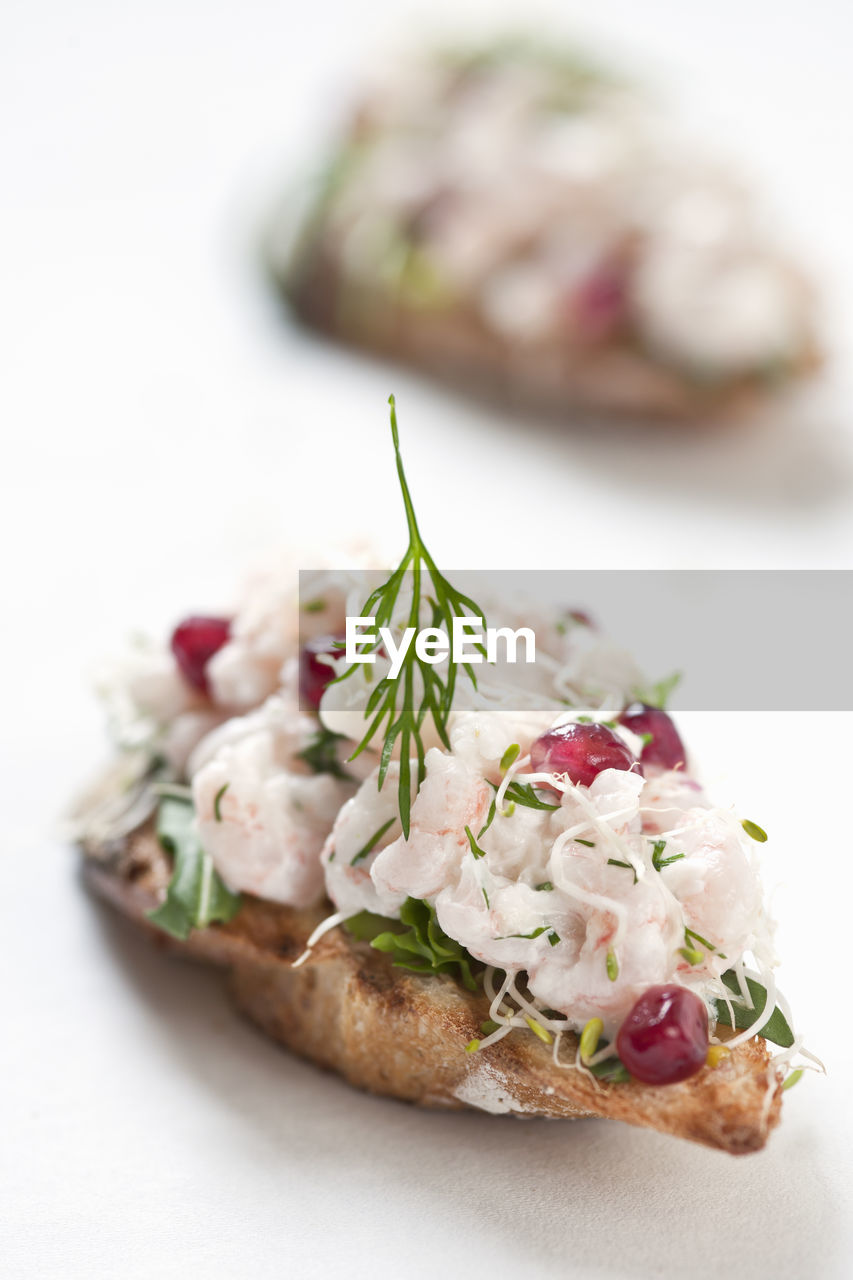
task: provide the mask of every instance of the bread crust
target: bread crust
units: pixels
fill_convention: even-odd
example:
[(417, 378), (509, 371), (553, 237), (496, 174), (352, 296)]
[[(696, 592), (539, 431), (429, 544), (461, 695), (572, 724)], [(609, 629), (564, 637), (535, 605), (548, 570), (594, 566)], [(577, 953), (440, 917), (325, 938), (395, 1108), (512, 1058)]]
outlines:
[[(630, 417), (671, 423), (735, 421), (754, 413), (772, 392), (773, 378), (756, 373), (710, 382), (692, 380), (629, 344), (572, 347), (563, 342), (524, 344), (502, 339), (463, 303), (431, 308), (410, 304), (377, 287), (351, 279), (325, 234), (323, 217), (286, 253), (271, 235), (267, 263), (281, 294), (303, 323), (344, 343), (402, 363), (477, 396), (522, 410), (529, 408), (563, 417), (578, 409), (618, 418)], [(802, 378), (819, 368), (823, 359), (815, 342), (810, 340), (787, 372), (787, 381)]]
[[(357, 1088), (433, 1108), (471, 1107), (498, 1113), (556, 1118), (607, 1117), (677, 1136), (737, 1155), (761, 1149), (780, 1117), (782, 1075), (771, 1067), (766, 1043), (757, 1037), (736, 1047), (717, 1069), (705, 1068), (689, 1080), (660, 1088), (635, 1082), (606, 1085), (573, 1068), (556, 1067), (551, 1049), (532, 1034), (512, 1034), (476, 1054), (465, 1050), (488, 1014), (488, 997), (466, 991), (449, 976), (423, 977), (394, 967), (389, 958), (337, 928), (320, 939), (305, 964), (293, 967), (314, 927), (329, 913), (328, 903), (303, 912), (248, 896), (233, 921), (194, 932), (186, 942), (175, 941), (147, 922), (146, 913), (162, 899), (171, 869), (149, 822), (128, 836), (105, 844), (83, 841), (84, 873), (88, 885), (169, 950), (223, 968), (236, 1006), (277, 1042), (322, 1067), (336, 1072)], [(561, 1047), (561, 1059), (573, 1062), (577, 1040), (567, 1033)]]

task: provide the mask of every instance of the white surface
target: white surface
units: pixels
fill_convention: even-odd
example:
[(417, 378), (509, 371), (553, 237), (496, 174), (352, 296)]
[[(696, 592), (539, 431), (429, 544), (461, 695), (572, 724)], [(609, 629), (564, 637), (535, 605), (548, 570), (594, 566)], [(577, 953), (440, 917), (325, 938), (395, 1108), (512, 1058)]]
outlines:
[[(743, 809), (771, 830), (767, 880), (787, 882), (779, 896), (781, 980), (831, 1077), (799, 1084), (767, 1152), (742, 1162), (614, 1125), (525, 1123), (475, 1116), (432, 1116), (361, 1096), (279, 1053), (232, 1017), (213, 977), (164, 962), (81, 895), (71, 857), (49, 830), (65, 799), (103, 752), (99, 713), (85, 687), (84, 669), (137, 625), (160, 631), (181, 612), (227, 602), (238, 569), (256, 550), (290, 541), (306, 559), (325, 541), (363, 532), (394, 546), (400, 529), (387, 438), (384, 397), (396, 390), (407, 458), (423, 524), (438, 560), (485, 564), (849, 566), (853, 544), (849, 407), (853, 345), (853, 250), (849, 232), (850, 11), (842, 4), (717, 3), (711, 11), (655, 0), (643, 6), (600, 0), (583, 27), (662, 69), (671, 97), (757, 168), (825, 282), (834, 366), (814, 391), (752, 431), (684, 441), (521, 424), (309, 339), (278, 320), (252, 269), (251, 238), (267, 199), (306, 157), (343, 93), (341, 72), (417, 10), (406, 4), (123, 3), (30, 3), (5, 6), (0, 51), (0, 160), (3, 176), (0, 313), (4, 610), (2, 751), (4, 904), (0, 1262), (5, 1276), (347, 1276), (493, 1274), (628, 1276), (849, 1274), (851, 1152), (846, 977), (850, 894), (850, 716), (741, 721), (695, 718), (693, 742), (713, 770), (724, 762)], [(513, 5), (439, 3), (429, 12), (507, 13)]]

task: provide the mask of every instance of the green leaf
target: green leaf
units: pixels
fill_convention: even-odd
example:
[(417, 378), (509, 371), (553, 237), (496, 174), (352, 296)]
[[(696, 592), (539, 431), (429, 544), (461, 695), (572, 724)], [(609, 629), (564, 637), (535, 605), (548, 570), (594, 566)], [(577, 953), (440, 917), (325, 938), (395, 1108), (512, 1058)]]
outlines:
[[(535, 792), (532, 784), (524, 784), (514, 780), (508, 785), (505, 794), (505, 798), (522, 806), (536, 810), (553, 811), (559, 809), (560, 805), (546, 802)], [(499, 788), (493, 782), (488, 783), (497, 792)]]
[(337, 751), (338, 744), (347, 741), (343, 736), (331, 732), (321, 725), (307, 746), (296, 757), (302, 760), (317, 774), (326, 773), (343, 780), (351, 780), (352, 776), (343, 767), (338, 760)]
[(354, 865), (368, 856), (382, 837), (396, 821), (396, 817), (393, 816), (374, 833), (361, 850), (359, 850), (351, 860), (350, 866)]
[(230, 782), (225, 782), (218, 790), (215, 796), (213, 805), (214, 817), (217, 822), (222, 822), (221, 805), (222, 798), (230, 786)]
[(480, 859), (486, 856), (485, 851), (478, 844), (469, 826), (466, 825), (464, 829), (467, 837), (472, 854), (475, 859)]
[[(430, 718), (441, 742), (450, 749), (447, 722), (451, 710), (458, 669), (451, 661), (444, 679), (436, 666), (419, 657), (416, 644), (408, 647), (396, 680), (384, 675), (372, 692), (364, 717), (366, 730), (349, 758), (353, 759), (378, 737), (382, 740), (378, 784), (382, 789), (395, 746), (399, 753), (398, 807), (404, 838), (409, 838), (411, 806), (425, 777), (425, 755), (424, 726)], [(397, 610), (407, 571), (411, 576), (411, 602), (408, 607), (407, 626), (419, 628), (422, 604), (430, 604), (433, 624), (451, 634), (454, 617), (468, 616), (485, 624), (485, 616), (477, 604), (458, 590), (441, 574), (422, 539), (404, 469), (400, 447), (394, 395), (389, 397), (392, 439), (398, 480), (406, 516), (409, 542), (400, 564), (362, 606), (361, 615), (375, 618), (377, 630), (390, 623)], [(354, 663), (336, 679), (343, 682), (363, 667)], [(478, 685), (470, 662), (462, 665), (474, 689)], [(423, 689), (419, 697), (416, 691), (415, 674)], [(475, 645), (485, 657), (485, 647), (479, 642)], [(411, 756), (416, 758), (417, 768), (411, 769)]]
[(624, 861), (611, 858), (608, 858), (607, 865), (611, 865), (630, 870), (633, 875), (633, 883), (636, 884), (638, 880), (635, 868), (629, 863)]
[(614, 1056), (589, 1067), (590, 1071), (598, 1078), (604, 1082), (613, 1084), (630, 1082), (631, 1078), (630, 1074), (618, 1057)]
[[(766, 1008), (767, 992), (763, 985), (750, 978), (745, 979), (754, 1007), (749, 1010), (743, 1003), (737, 975), (733, 970), (729, 970), (722, 975), (722, 981), (736, 998), (731, 1002), (735, 1017), (734, 1026), (737, 1030), (746, 1030)], [(756, 1034), (784, 1048), (790, 1048), (794, 1042), (794, 1035), (784, 1015), (777, 1005)], [(716, 1000), (716, 1019), (721, 1025), (732, 1026), (731, 1016), (728, 1005), (722, 1000)]]
[(653, 843), (652, 861), (654, 869), (659, 872), (665, 867), (685, 857), (683, 853), (674, 854), (666, 858), (663, 857), (663, 853), (666, 847), (666, 840), (655, 840)]
[(157, 819), (157, 835), (163, 849), (173, 857), (173, 871), (164, 902), (146, 915), (148, 919), (166, 932), (182, 941), (186, 940), (193, 928), (203, 928), (215, 921), (229, 921), (237, 912), (241, 904), (240, 896), (229, 891), (216, 872), (211, 858), (202, 849), (194, 824), (194, 808), (190, 801), (169, 796), (161, 798)]
[(356, 938), (391, 956), (394, 965), (421, 974), (449, 973), (462, 982), (467, 989), (475, 991), (478, 985), (472, 966), (476, 963), (465, 949), (443, 931), (438, 923), (434, 907), (429, 902), (408, 897), (402, 906), (399, 921), (367, 912), (362, 912), (346, 921), (344, 927)]
[(682, 679), (682, 672), (675, 672), (667, 677), (648, 686), (636, 688), (633, 692), (637, 699), (651, 706), (661, 709), (665, 709), (671, 695)]

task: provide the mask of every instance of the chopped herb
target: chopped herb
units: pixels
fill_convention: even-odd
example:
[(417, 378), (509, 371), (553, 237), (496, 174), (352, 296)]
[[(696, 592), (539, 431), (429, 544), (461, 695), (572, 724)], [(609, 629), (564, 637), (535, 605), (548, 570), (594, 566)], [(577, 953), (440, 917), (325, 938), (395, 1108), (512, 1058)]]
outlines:
[(636, 884), (638, 880), (636, 870), (633, 865), (627, 862), (610, 858), (607, 861), (607, 865), (614, 865), (631, 871), (633, 875), (633, 883)]
[(470, 845), (471, 851), (476, 860), (486, 856), (485, 851), (478, 844), (473, 835), (470, 828), (466, 825), (464, 829)]
[(488, 910), (490, 908), (490, 903), (488, 894), (485, 887), (481, 887), (483, 896)]
[(546, 881), (536, 886), (536, 891), (553, 891), (554, 887), (550, 881)]
[(226, 782), (220, 787), (215, 796), (213, 806), (214, 817), (216, 822), (222, 822), (221, 805), (221, 801), (226, 791), (228, 790), (230, 783)]
[(742, 821), (742, 826), (745, 832), (754, 840), (760, 843), (766, 842), (768, 837), (765, 831), (755, 823), (747, 819)]
[(496, 815), (496, 793), (492, 800), (487, 815), (486, 821), (478, 833), (478, 839), (480, 839), (490, 827)]
[(342, 780), (351, 780), (351, 776), (339, 762), (337, 753), (338, 745), (346, 741), (343, 735), (333, 733), (321, 725), (305, 749), (297, 753), (297, 757), (305, 762), (316, 774), (329, 774)]
[(561, 940), (560, 936), (556, 932), (552, 930), (548, 936), (548, 941), (552, 947), (557, 945)]
[[(514, 780), (508, 785), (504, 796), (522, 806), (536, 810), (554, 811), (560, 808), (559, 804), (551, 804), (541, 799), (535, 792), (532, 784), (524, 784)], [(494, 790), (498, 790), (494, 783), (490, 783)]]
[(685, 942), (689, 946), (691, 939), (697, 942), (702, 946), (711, 951), (716, 951), (715, 946), (696, 932), (688, 928), (685, 928)]
[[(575, 841), (577, 843), (587, 847), (592, 848), (596, 847), (595, 842), (585, 839), (580, 838), (576, 838)], [(626, 863), (621, 865), (627, 865)]]
[(610, 981), (616, 981), (619, 974), (619, 967), (617, 958), (613, 950), (609, 948), (606, 958), (606, 969), (607, 975)]
[(392, 817), (375, 832), (361, 850), (360, 849), (351, 860), (350, 866), (352, 866), (367, 857), (373, 850), (378, 842), (394, 823), (397, 817)]
[(503, 772), (507, 771), (519, 756), (520, 752), (520, 744), (514, 743), (507, 748), (502, 757), (500, 763), (500, 767)]
[(649, 732), (644, 732), (638, 735), (644, 748), (649, 745), (654, 741), (654, 735)]
[[(754, 1007), (750, 1010), (743, 1002), (739, 983), (735, 970), (728, 970), (722, 976), (722, 981), (733, 994), (730, 1004), (734, 1012), (734, 1028), (745, 1031), (764, 1012), (767, 1000), (767, 992), (763, 985), (749, 977), (745, 980)], [(756, 1034), (784, 1048), (790, 1048), (794, 1042), (793, 1033), (783, 1013), (777, 1006), (759, 1028)], [(727, 1026), (733, 1026), (728, 1002), (722, 999), (715, 1001), (717, 1022)]]
[(684, 853), (674, 854), (666, 858), (662, 856), (666, 846), (666, 840), (654, 840), (653, 845), (652, 862), (655, 870), (660, 871), (665, 867), (685, 857)]
[(326, 601), (322, 599), (318, 598), (307, 602), (302, 607), (304, 612), (309, 613), (316, 613), (324, 611), (326, 608)]
[(164, 850), (173, 857), (173, 870), (164, 902), (146, 915), (149, 920), (175, 938), (186, 941), (193, 928), (203, 928), (215, 921), (229, 921), (241, 906), (241, 898), (227, 889), (215, 869), (211, 858), (202, 848), (195, 825), (195, 811), (190, 801), (167, 795), (160, 800), (157, 818), (157, 837)]

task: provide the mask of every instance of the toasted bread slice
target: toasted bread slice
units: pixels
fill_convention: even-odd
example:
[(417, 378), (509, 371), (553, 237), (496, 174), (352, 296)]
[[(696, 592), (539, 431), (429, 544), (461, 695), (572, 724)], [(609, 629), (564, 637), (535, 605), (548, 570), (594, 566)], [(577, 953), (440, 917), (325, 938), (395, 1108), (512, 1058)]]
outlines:
[[(770, 375), (759, 372), (713, 382), (692, 381), (629, 345), (571, 352), (563, 345), (521, 347), (497, 336), (470, 307), (461, 305), (430, 311), (389, 296), (386, 290), (350, 280), (334, 249), (317, 232), (301, 242), (299, 252), (288, 259), (271, 236), (266, 259), (279, 291), (303, 323), (343, 343), (405, 365), (481, 400), (560, 417), (578, 410), (615, 418), (629, 417), (670, 422), (733, 421), (748, 417), (761, 407), (775, 387)], [(823, 360), (815, 343), (810, 341), (789, 368), (789, 380), (805, 377), (819, 368)]]
[[(434, 1108), (470, 1107), (499, 1113), (556, 1118), (611, 1117), (737, 1154), (759, 1150), (780, 1118), (782, 1076), (771, 1066), (765, 1042), (757, 1038), (736, 1047), (721, 1065), (674, 1086), (652, 1087), (636, 1082), (605, 1085), (571, 1066), (558, 1068), (548, 1047), (532, 1034), (514, 1033), (478, 1053), (465, 1052), (488, 1013), (488, 998), (465, 990), (449, 977), (422, 977), (394, 967), (389, 958), (338, 929), (323, 936), (304, 965), (292, 967), (329, 905), (303, 912), (248, 896), (234, 920), (193, 933), (186, 943), (176, 942), (147, 922), (146, 914), (164, 894), (172, 870), (149, 822), (128, 836), (108, 844), (84, 843), (86, 882), (168, 948), (226, 969), (234, 1003), (272, 1038), (316, 1064), (340, 1073), (352, 1086)], [(561, 1047), (561, 1058), (573, 1063), (577, 1040), (568, 1034)]]

